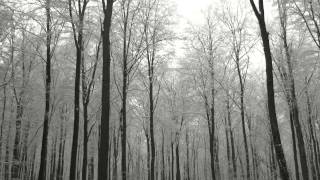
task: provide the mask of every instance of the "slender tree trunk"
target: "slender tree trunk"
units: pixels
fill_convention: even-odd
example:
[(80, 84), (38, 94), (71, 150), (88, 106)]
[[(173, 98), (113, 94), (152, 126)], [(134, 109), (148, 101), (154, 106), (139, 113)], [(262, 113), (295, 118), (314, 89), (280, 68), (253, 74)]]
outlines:
[[(10, 158), (10, 153), (12, 150), (10, 148), (10, 140), (12, 128), (12, 125), (10, 121), (8, 123), (9, 128), (8, 126), (8, 131), (6, 141), (6, 146), (5, 159), (4, 174), (5, 172), (4, 177), (4, 179), (7, 180), (11, 179), (10, 166), (11, 165)], [(13, 103), (11, 99), (11, 105), (10, 109), (11, 109), (10, 115), (10, 119), (11, 119), (14, 112), (13, 107)]]
[(51, 52), (50, 48), (51, 42), (51, 16), (50, 12), (51, 0), (46, 0), (46, 5), (45, 10), (46, 8), (47, 24), (47, 33), (46, 31), (47, 37), (46, 43), (47, 45), (47, 52), (46, 57), (47, 55), (46, 62), (46, 73), (45, 94), (45, 109), (44, 118), (43, 131), (42, 142), (41, 151), (40, 168), (39, 173), (38, 180), (45, 180), (46, 178), (47, 154), (48, 136), (49, 128), (49, 122), (50, 102), (51, 82)]
[(126, 130), (127, 122), (127, 115), (126, 111), (127, 111), (126, 107), (127, 99), (127, 84), (128, 86), (127, 79), (128, 74), (127, 63), (127, 42), (126, 38), (127, 30), (127, 25), (125, 22), (124, 27), (124, 32), (123, 53), (123, 72), (122, 93), (122, 102), (121, 117), (122, 115), (121, 121), (122, 119), (121, 123), (122, 123), (120, 127), (121, 127), (121, 148), (122, 152), (121, 155), (122, 159), (121, 164), (122, 180), (126, 180), (127, 176), (127, 172), (126, 165), (127, 167), (126, 156), (126, 134), (127, 128)]
[(179, 142), (177, 141), (175, 150), (176, 158), (176, 180), (181, 180), (180, 165), (180, 164), (179, 160), (180, 162), (179, 157)]
[(190, 159), (189, 155), (190, 157), (189, 152), (189, 131), (187, 128), (186, 133), (186, 152), (187, 150), (186, 155), (187, 153), (186, 157), (187, 155), (186, 162), (186, 178), (184, 179), (189, 180), (190, 180)]
[(294, 125), (293, 118), (292, 110), (288, 110), (290, 111), (290, 125), (292, 136), (292, 144), (294, 159), (295, 170), (295, 174), (296, 180), (299, 180), (300, 178), (299, 168), (298, 161), (297, 152), (296, 137)]
[[(203, 140), (204, 144), (204, 167), (203, 165), (204, 171), (204, 176), (205, 180), (207, 180), (207, 145), (205, 137)], [(195, 142), (195, 138), (193, 138), (193, 163), (194, 170), (193, 171), (193, 179), (197, 178), (196, 177), (195, 165), (196, 163), (195, 143), (194, 140)]]
[(51, 155), (51, 163), (50, 176), (50, 180), (55, 180), (56, 178), (56, 144), (57, 138), (55, 137), (53, 141)]
[(150, 139), (148, 133), (146, 133), (147, 147), (147, 164), (148, 176), (148, 180), (152, 179), (151, 178), (151, 174), (150, 159), (150, 153), (151, 155), (150, 150)]
[[(84, 119), (83, 130), (84, 130), (83, 137), (83, 151), (82, 168), (82, 180), (86, 180), (87, 176), (87, 169), (88, 151), (88, 104), (84, 104), (83, 109), (83, 115)], [(91, 92), (86, 92), (89, 93)]]
[(113, 146), (113, 157), (114, 155), (113, 160), (114, 160), (113, 171), (113, 179), (117, 180), (118, 178), (118, 162), (117, 164), (118, 158), (118, 132), (116, 137), (116, 126), (114, 129)]
[(150, 63), (149, 64), (149, 68), (148, 72), (149, 76), (149, 103), (150, 127), (150, 138), (151, 156), (151, 180), (154, 180), (155, 162), (155, 147), (154, 130), (154, 110), (153, 93), (153, 75), (154, 77), (153, 69), (153, 60), (151, 60), (152, 62)]
[(225, 128), (226, 145), (227, 152), (226, 150), (227, 158), (227, 178), (231, 179), (232, 175), (231, 177), (232, 172), (231, 165), (230, 150), (229, 135), (229, 128), (227, 122), (227, 118), (224, 118)]
[(276, 113), (275, 104), (274, 94), (273, 75), (272, 58), (269, 41), (269, 36), (267, 31), (264, 17), (264, 13), (263, 0), (259, 0), (259, 13), (255, 5), (253, 0), (250, 0), (251, 5), (257, 18), (259, 23), (264, 50), (265, 55), (266, 67), (267, 95), (268, 93), (268, 106), (269, 118), (274, 146), (280, 171), (281, 177), (284, 180), (289, 180), (289, 174), (285, 157), (283, 149), (279, 130)]
[(239, 55), (237, 55), (237, 64), (236, 62), (237, 68), (238, 76), (240, 84), (240, 108), (241, 116), (242, 128), (242, 132), (244, 140), (245, 154), (246, 162), (246, 166), (247, 180), (250, 180), (251, 176), (250, 175), (250, 166), (249, 151), (247, 137), (245, 121), (245, 117), (244, 96), (244, 86), (242, 77), (240, 67), (240, 62)]
[(231, 121), (231, 114), (229, 98), (227, 100), (227, 114), (228, 128), (230, 136), (231, 150), (232, 167), (233, 173), (233, 178), (236, 179), (237, 179), (237, 165), (235, 151), (235, 147), (233, 132)]
[(112, 18), (113, 0), (107, 0), (107, 4), (105, 4), (105, 0), (102, 0), (104, 16), (102, 33), (103, 55), (102, 81), (102, 97), (101, 104), (102, 102), (101, 113), (100, 138), (99, 139), (98, 164), (98, 180), (107, 180), (108, 176), (108, 170), (107, 172), (108, 163), (109, 151), (108, 153), (109, 147), (109, 137), (110, 103), (110, 69), (111, 55), (110, 38), (110, 34), (111, 22)]
[[(210, 111), (211, 115), (210, 117), (209, 128), (209, 143), (210, 155), (211, 171), (212, 179), (214, 180), (216, 179), (215, 166), (215, 131), (215, 111), (214, 106), (215, 104), (214, 99), (215, 101), (214, 95), (215, 97), (214, 90), (214, 86), (212, 85), (211, 93), (212, 95), (212, 103)], [(214, 81), (213, 78), (214, 80), (213, 71), (212, 73), (212, 81)]]
[(70, 171), (70, 175), (69, 179), (72, 180), (76, 180), (77, 168), (78, 144), (79, 135), (79, 131), (80, 103), (80, 93), (81, 71), (81, 67), (83, 56), (83, 36), (84, 16), (86, 0), (82, 3), (84, 3), (84, 7), (82, 9), (80, 5), (80, 0), (78, 0), (79, 5), (78, 9), (79, 13), (78, 15), (79, 23), (77, 27), (77, 31), (75, 28), (75, 22), (73, 21), (73, 17), (71, 0), (69, 0), (69, 10), (73, 32), (74, 36), (74, 40), (76, 49), (76, 65), (75, 76), (74, 97), (74, 117), (73, 130), (72, 143), (71, 152)]
[[(20, 155), (21, 151), (21, 144), (20, 146), (21, 140), (21, 126), (22, 122), (21, 122), (23, 114), (23, 106), (21, 100), (19, 101), (17, 101), (16, 116), (16, 128), (14, 141), (13, 156), (12, 158), (13, 162), (11, 169), (12, 173), (11, 171), (12, 178), (20, 178), (19, 173), (20, 168), (21, 170), (21, 159)], [(18, 98), (17, 96), (16, 98)]]
[(166, 170), (165, 165), (165, 150), (164, 152), (165, 146), (165, 140), (164, 129), (162, 129), (162, 138), (161, 151), (162, 159), (161, 163), (162, 161), (161, 174), (161, 180), (165, 180), (166, 179), (165, 172), (165, 168)]
[[(6, 108), (7, 100), (7, 86), (6, 84), (3, 88), (3, 103), (1, 117), (0, 134), (0, 178), (4, 177), (3, 176), (3, 163), (4, 165), (2, 158), (2, 148), (4, 143), (3, 138), (3, 132), (5, 121)], [(6, 72), (4, 79), (4, 83), (7, 75), (7, 74)]]
[(174, 180), (174, 144), (175, 143), (171, 142), (171, 179)]

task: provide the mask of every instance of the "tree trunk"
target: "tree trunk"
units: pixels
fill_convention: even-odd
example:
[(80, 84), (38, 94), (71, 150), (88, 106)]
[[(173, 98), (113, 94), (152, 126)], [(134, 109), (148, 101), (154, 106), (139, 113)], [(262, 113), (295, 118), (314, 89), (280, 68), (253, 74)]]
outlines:
[(273, 78), (272, 56), (271, 53), (268, 34), (266, 27), (264, 16), (264, 13), (263, 0), (259, 0), (259, 6), (260, 12), (258, 12), (253, 0), (250, 0), (251, 5), (254, 11), (259, 23), (264, 50), (265, 55), (266, 67), (267, 92), (268, 96), (268, 106), (269, 118), (274, 146), (280, 171), (281, 177), (284, 180), (289, 180), (289, 174), (285, 157), (282, 145), (277, 119), (275, 105), (274, 93)]
[(174, 144), (175, 143), (171, 142), (171, 179), (174, 180)]
[(237, 179), (237, 165), (235, 153), (235, 147), (233, 132), (231, 121), (231, 114), (229, 98), (227, 100), (227, 114), (228, 128), (230, 136), (231, 150), (232, 167), (233, 173), (233, 178), (236, 179)]
[(152, 61), (149, 65), (148, 76), (149, 74), (149, 103), (150, 127), (150, 138), (151, 156), (151, 175), (150, 179), (153, 180), (154, 180), (155, 162), (155, 148), (154, 131), (154, 110), (153, 93), (153, 75), (154, 77), (153, 68), (153, 60), (150, 61)]
[(187, 158), (186, 159), (186, 172), (187, 170), (186, 175), (186, 180), (190, 180), (190, 159), (189, 155), (190, 157), (189, 152), (189, 131), (187, 128), (186, 133), (186, 152), (187, 150), (186, 154)]
[(161, 174), (161, 180), (165, 180), (166, 179), (165, 172), (165, 168), (166, 170), (165, 165), (165, 153), (164, 148), (165, 150), (164, 146), (165, 148), (165, 140), (164, 129), (162, 129), (162, 138), (161, 151), (162, 159), (161, 163), (162, 161)]
[(110, 103), (110, 69), (111, 55), (110, 38), (110, 34), (111, 22), (112, 18), (113, 0), (107, 0), (107, 5), (105, 4), (105, 0), (102, 0), (104, 16), (102, 33), (103, 45), (103, 58), (102, 81), (102, 95), (101, 104), (102, 102), (101, 111), (101, 115), (100, 136), (99, 140), (98, 163), (98, 180), (106, 180), (108, 177), (108, 173), (107, 169), (108, 165), (109, 149), (109, 137)]
[[(10, 121), (7, 123), (9, 124), (7, 137), (6, 140), (6, 146), (5, 159), (4, 174), (5, 172), (4, 177), (4, 179), (7, 180), (11, 179), (10, 166), (11, 165), (10, 158), (10, 153), (12, 150), (10, 148), (10, 140), (12, 128), (12, 125)], [(14, 110), (13, 109), (13, 105), (12, 105), (13, 103), (11, 99), (11, 108), (10, 106), (11, 112), (10, 116), (11, 118)]]
[(176, 180), (181, 180), (180, 166), (179, 161), (179, 142), (177, 141), (175, 150), (176, 158)]
[(126, 107), (127, 99), (127, 78), (128, 74), (127, 63), (127, 24), (126, 22), (124, 25), (124, 31), (123, 50), (123, 62), (122, 79), (123, 77), (122, 86), (122, 100), (121, 117), (122, 115), (121, 122), (121, 147), (122, 152), (121, 155), (122, 159), (121, 164), (122, 180), (126, 180), (127, 175), (127, 171), (126, 166), (127, 166), (126, 157), (126, 134), (127, 128), (126, 130), (127, 122), (127, 111)]
[(49, 128), (49, 122), (50, 102), (51, 82), (51, 52), (50, 48), (51, 40), (51, 16), (50, 12), (51, 0), (46, 0), (46, 5), (45, 10), (46, 8), (47, 24), (47, 30), (46, 35), (47, 33), (47, 38), (46, 42), (47, 48), (46, 57), (47, 55), (46, 64), (46, 74), (45, 95), (45, 111), (44, 116), (43, 133), (41, 151), (40, 168), (39, 173), (38, 180), (45, 180), (46, 178), (47, 154), (48, 136)]
[(244, 85), (241, 73), (240, 66), (240, 62), (239, 53), (236, 58), (236, 63), (238, 75), (239, 80), (240, 84), (240, 108), (241, 116), (242, 128), (242, 132), (244, 140), (245, 154), (246, 162), (246, 166), (247, 180), (250, 180), (251, 176), (250, 175), (250, 168), (249, 151), (247, 137), (245, 123), (245, 117), (244, 96)]

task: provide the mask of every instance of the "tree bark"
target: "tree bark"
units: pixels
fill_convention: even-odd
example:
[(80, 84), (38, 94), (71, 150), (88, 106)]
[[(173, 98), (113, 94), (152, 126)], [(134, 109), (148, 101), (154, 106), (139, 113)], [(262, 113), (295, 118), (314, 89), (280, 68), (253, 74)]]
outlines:
[(263, 0), (259, 0), (259, 13), (255, 5), (253, 0), (250, 0), (251, 5), (259, 23), (264, 50), (265, 55), (266, 67), (267, 88), (268, 100), (268, 106), (269, 118), (274, 146), (280, 171), (281, 177), (284, 180), (289, 180), (289, 175), (286, 161), (282, 145), (281, 140), (278, 124), (276, 114), (274, 94), (273, 76), (272, 63), (272, 58), (269, 41), (268, 33), (266, 27), (264, 16), (264, 13)]
[(51, 0), (46, 0), (46, 5), (45, 7), (46, 11), (46, 15), (47, 21), (46, 26), (47, 30), (46, 35), (47, 35), (46, 44), (47, 48), (46, 53), (46, 73), (45, 94), (45, 110), (44, 117), (43, 132), (42, 141), (41, 152), (40, 167), (39, 171), (38, 180), (45, 180), (46, 178), (47, 154), (48, 136), (49, 128), (49, 121), (50, 103), (51, 83), (51, 51), (50, 47), (51, 41), (51, 15), (50, 10), (51, 4)]
[(103, 59), (102, 80), (102, 84), (101, 115), (100, 136), (99, 140), (98, 161), (98, 180), (106, 180), (108, 177), (108, 173), (107, 169), (108, 165), (109, 149), (109, 137), (110, 103), (110, 67), (111, 57), (110, 36), (111, 22), (112, 18), (113, 0), (107, 0), (107, 5), (105, 1), (106, 0), (102, 0), (103, 10), (104, 16), (102, 32), (101, 31), (103, 42), (102, 40), (103, 48)]

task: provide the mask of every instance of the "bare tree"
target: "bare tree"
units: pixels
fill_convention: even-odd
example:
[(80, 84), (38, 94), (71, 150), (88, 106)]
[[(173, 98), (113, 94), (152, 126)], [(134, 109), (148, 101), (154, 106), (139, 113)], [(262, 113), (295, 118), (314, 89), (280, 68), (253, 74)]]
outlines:
[(100, 135), (99, 140), (98, 163), (98, 180), (104, 180), (108, 178), (108, 171), (107, 171), (109, 155), (109, 132), (110, 110), (110, 68), (111, 56), (110, 37), (110, 33), (112, 17), (113, 6), (114, 0), (102, 0), (102, 6), (104, 17), (101, 32), (102, 36), (103, 58), (102, 83), (101, 116)]
[(46, 23), (46, 48), (47, 46), (46, 55), (46, 73), (45, 94), (45, 111), (44, 118), (42, 144), (41, 153), (40, 168), (38, 178), (38, 180), (42, 180), (46, 179), (47, 153), (48, 137), (49, 127), (49, 123), (50, 103), (51, 83), (51, 56), (52, 58), (51, 41), (52, 34), (51, 29), (51, 10), (50, 12), (51, 4), (51, 0), (46, 0), (46, 6), (45, 6), (47, 22)]
[(259, 12), (253, 0), (249, 0), (255, 15), (259, 23), (260, 31), (264, 49), (266, 65), (266, 74), (268, 101), (268, 105), (269, 119), (271, 127), (272, 137), (276, 154), (277, 159), (280, 171), (281, 177), (284, 180), (288, 180), (289, 178), (289, 174), (285, 157), (281, 141), (279, 129), (277, 119), (274, 98), (274, 94), (273, 75), (272, 58), (269, 41), (268, 33), (266, 28), (265, 19), (263, 0), (259, 0)]

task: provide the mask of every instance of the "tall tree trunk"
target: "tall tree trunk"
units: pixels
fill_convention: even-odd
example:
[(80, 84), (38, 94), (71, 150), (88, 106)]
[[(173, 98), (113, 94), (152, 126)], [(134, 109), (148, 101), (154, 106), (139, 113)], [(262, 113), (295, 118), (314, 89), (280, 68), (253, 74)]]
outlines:
[[(214, 85), (212, 85), (211, 93), (212, 95), (212, 103), (210, 111), (210, 119), (208, 125), (209, 123), (209, 145), (210, 155), (211, 171), (212, 179), (214, 180), (216, 179), (215, 166), (215, 130), (215, 110), (214, 108), (215, 104), (215, 100), (214, 95), (215, 97), (214, 90)], [(214, 81), (213, 71), (212, 73), (211, 71), (212, 75), (212, 81)]]
[(24, 125), (23, 140), (23, 144), (21, 154), (22, 166), (20, 168), (20, 177), (23, 179), (27, 179), (28, 177), (28, 172), (29, 168), (28, 163), (28, 141), (30, 126), (30, 122), (31, 121), (27, 120), (25, 126)]
[(162, 138), (161, 151), (162, 159), (161, 163), (162, 161), (161, 174), (161, 180), (165, 180), (166, 179), (165, 172), (165, 168), (166, 170), (165, 165), (165, 150), (164, 152), (165, 148), (165, 140), (164, 129), (162, 129)]
[(118, 133), (116, 133), (116, 127), (114, 127), (114, 130), (113, 135), (114, 133), (113, 140), (113, 161), (114, 161), (113, 165), (114, 163), (113, 168), (113, 179), (117, 180), (118, 178), (118, 161), (117, 163), (118, 159)]
[(101, 115), (100, 136), (99, 140), (98, 163), (98, 180), (106, 180), (108, 177), (108, 173), (107, 169), (108, 165), (109, 149), (109, 137), (110, 103), (110, 67), (111, 57), (110, 36), (111, 22), (112, 18), (113, 0), (107, 0), (107, 5), (105, 1), (106, 0), (102, 0), (104, 17), (102, 31), (103, 57), (102, 83), (102, 97), (101, 101), (102, 105), (101, 110)]
[(47, 34), (46, 46), (47, 44), (46, 59), (46, 73), (45, 94), (45, 110), (44, 117), (43, 132), (42, 141), (41, 152), (40, 167), (39, 171), (38, 180), (44, 180), (46, 179), (46, 175), (47, 169), (46, 171), (47, 161), (47, 148), (48, 142), (49, 122), (50, 102), (51, 82), (51, 52), (50, 48), (51, 42), (51, 16), (50, 12), (51, 0), (46, 0), (46, 4), (45, 8), (46, 10), (47, 24), (46, 25), (47, 29), (46, 36)]
[(16, 128), (14, 141), (13, 156), (12, 158), (13, 162), (11, 169), (12, 173), (11, 171), (12, 178), (16, 178), (19, 179), (20, 177), (19, 172), (21, 168), (21, 159), (20, 155), (21, 151), (21, 131), (23, 111), (23, 106), (21, 101), (17, 101), (16, 114)]
[(151, 156), (151, 180), (154, 180), (155, 162), (155, 147), (154, 130), (154, 109), (153, 92), (153, 82), (154, 78), (153, 61), (154, 56), (151, 61), (153, 62), (149, 63), (148, 73), (149, 77), (149, 110), (150, 120), (149, 118), (150, 124), (150, 138)]
[(174, 144), (175, 143), (171, 142), (171, 179), (174, 180)]
[[(87, 178), (87, 170), (88, 152), (88, 104), (86, 104), (88, 103), (84, 104), (83, 109), (84, 124), (83, 125), (83, 151), (82, 168), (82, 180), (86, 180)], [(91, 92), (86, 92), (89, 93)]]
[[(76, 66), (75, 75), (74, 98), (74, 117), (73, 130), (72, 143), (71, 152), (70, 171), (70, 175), (69, 179), (71, 180), (75, 180), (76, 178), (77, 171), (78, 143), (79, 135), (79, 131), (80, 103), (80, 93), (81, 71), (81, 66), (83, 58), (83, 53), (84, 49), (83, 44), (83, 37), (84, 15), (87, 2), (86, 0), (83, 1), (83, 7), (81, 7), (80, 2), (80, 0), (78, 0), (78, 6), (79, 4), (78, 11), (79, 11), (78, 18), (79, 23), (76, 30), (75, 25), (76, 27), (74, 20), (73, 22), (72, 4), (71, 0), (69, 0), (69, 14), (71, 19), (71, 23), (72, 27), (74, 40), (76, 49)], [(85, 136), (84, 139), (86, 138)]]
[[(294, 158), (295, 174), (296, 180), (299, 180), (300, 178), (299, 167), (298, 163), (297, 150), (296, 139), (296, 135), (294, 126), (293, 117), (292, 117), (293, 115), (291, 110), (289, 110), (290, 112), (290, 125), (292, 136), (291, 134), (292, 138), (292, 145)], [(289, 108), (291, 109), (290, 106)]]
[(56, 178), (56, 144), (57, 140), (56, 136), (55, 136), (53, 141), (51, 155), (51, 163), (50, 176), (50, 180), (55, 180)]
[[(3, 131), (5, 123), (6, 106), (7, 104), (7, 85), (4, 85), (3, 90), (3, 103), (1, 117), (0, 134), (0, 178), (4, 177), (3, 176), (3, 163), (4, 165), (2, 158), (2, 148), (4, 143), (3, 136)], [(9, 71), (6, 71), (3, 81), (5, 82), (6, 81), (7, 73)]]
[(235, 146), (233, 132), (231, 121), (231, 114), (229, 98), (228, 96), (227, 103), (227, 114), (228, 128), (230, 136), (231, 150), (232, 167), (233, 173), (233, 178), (236, 179), (237, 179), (237, 165), (235, 151)]
[[(7, 180), (11, 179), (10, 166), (11, 165), (10, 158), (10, 153), (12, 150), (10, 148), (10, 140), (12, 128), (12, 125), (10, 121), (8, 121), (8, 131), (6, 141), (6, 147), (5, 158), (4, 175), (4, 179)], [(11, 99), (11, 105), (10, 109), (11, 109), (10, 115), (10, 119), (11, 119), (14, 112), (13, 107), (13, 103)]]
[(179, 160), (180, 162), (179, 157), (179, 141), (177, 141), (175, 150), (176, 158), (176, 180), (181, 180), (180, 165), (180, 164)]
[(244, 140), (245, 154), (246, 162), (246, 166), (247, 180), (250, 180), (251, 176), (250, 175), (250, 168), (249, 151), (247, 137), (245, 121), (245, 115), (244, 98), (244, 83), (243, 81), (241, 72), (240, 67), (240, 61), (239, 54), (237, 54), (236, 61), (237, 71), (240, 84), (240, 108), (241, 116), (242, 128), (242, 132)]
[(272, 57), (271, 53), (268, 34), (266, 27), (265, 21), (264, 14), (263, 0), (259, 0), (259, 13), (258, 11), (253, 0), (250, 0), (251, 5), (259, 23), (264, 50), (265, 55), (266, 67), (267, 92), (268, 96), (268, 106), (269, 118), (274, 146), (280, 171), (281, 177), (284, 180), (289, 180), (289, 174), (285, 157), (282, 145), (279, 129), (276, 115), (275, 102), (274, 94), (273, 77)]
[(189, 180), (190, 180), (190, 159), (189, 155), (190, 157), (189, 153), (190, 155), (189, 150), (189, 131), (187, 128), (186, 133), (186, 152), (187, 150), (186, 154), (187, 158), (186, 159), (186, 178), (184, 179)]
[(227, 152), (226, 150), (227, 158), (227, 178), (232, 179), (231, 177), (233, 176), (231, 176), (232, 172), (231, 165), (230, 150), (229, 135), (229, 128), (227, 122), (227, 118), (224, 118), (225, 131), (226, 142), (226, 146)]
[(126, 134), (127, 128), (126, 130), (127, 122), (127, 110), (126, 106), (127, 100), (127, 78), (128, 74), (127, 63), (127, 38), (127, 25), (125, 22), (124, 27), (124, 31), (123, 50), (123, 62), (122, 79), (123, 77), (122, 86), (122, 100), (121, 117), (122, 115), (121, 122), (121, 148), (122, 152), (121, 155), (122, 159), (121, 164), (122, 180), (126, 180), (127, 174), (127, 170), (126, 168), (127, 164), (126, 160)]
[[(204, 144), (204, 167), (203, 165), (204, 171), (204, 176), (205, 180), (207, 180), (207, 145), (205, 137), (203, 140)], [(195, 138), (193, 138), (193, 159), (194, 157), (193, 162), (193, 179), (197, 178), (196, 177), (195, 165), (196, 163), (195, 143), (194, 140), (195, 142)]]

